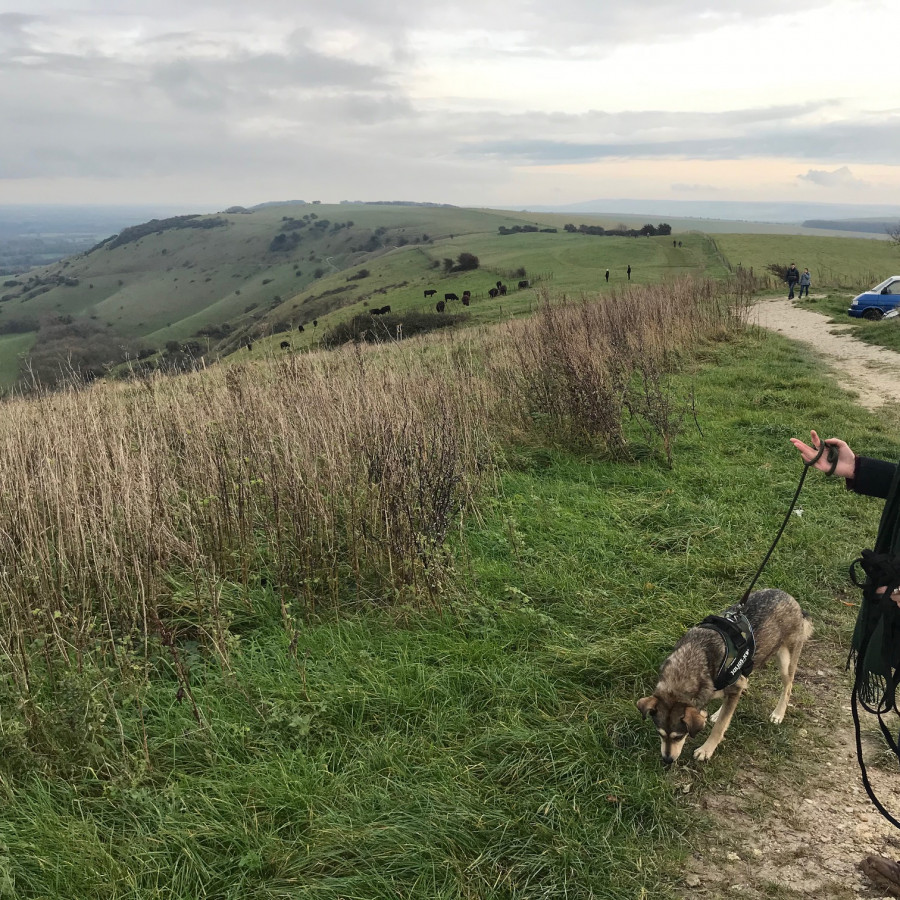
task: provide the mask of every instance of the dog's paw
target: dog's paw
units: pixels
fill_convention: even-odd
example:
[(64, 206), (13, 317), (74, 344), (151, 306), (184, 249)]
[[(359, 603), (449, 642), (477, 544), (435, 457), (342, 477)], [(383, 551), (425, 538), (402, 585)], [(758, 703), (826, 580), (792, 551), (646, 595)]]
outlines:
[(716, 748), (714, 747), (709, 747), (705, 744), (694, 751), (694, 758), (699, 761), (705, 761), (710, 759), (714, 753)]
[(770, 721), (775, 724), (781, 724), (784, 718), (785, 713), (776, 709), (770, 715)]
[(711, 724), (715, 724), (718, 719), (722, 709), (722, 707), (720, 707), (710, 716), (709, 721)]

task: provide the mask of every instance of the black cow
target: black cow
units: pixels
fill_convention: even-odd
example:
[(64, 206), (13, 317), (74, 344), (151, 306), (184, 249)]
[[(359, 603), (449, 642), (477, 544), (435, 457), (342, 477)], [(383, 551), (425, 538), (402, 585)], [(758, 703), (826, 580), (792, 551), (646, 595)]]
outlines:
[(471, 297), (471, 291), (469, 290), (465, 290), (462, 295), (464, 300)]
[(298, 326), (298, 332), (303, 333), (305, 329), (304, 328), (304, 324), (303, 326), (302, 324)]
[(460, 298), (454, 293), (445, 293), (444, 301), (456, 301)]
[(501, 288), (503, 282), (499, 281), (495, 283), (498, 290)]
[(463, 305), (468, 307), (470, 304), (470, 297), (468, 294), (464, 294), (462, 299), (462, 303)]
[(435, 289), (424, 290), (424, 297), (427, 299), (433, 296), (437, 293)]
[(518, 282), (518, 286), (517, 284), (518, 289), (523, 289), (528, 287), (529, 286), (529, 282), (527, 280), (523, 280)]
[(314, 319), (312, 324), (313, 324), (314, 327), (317, 327), (317, 319)]
[(382, 315), (387, 314), (391, 312), (391, 308), (390, 305), (386, 305), (381, 308), (381, 313)]
[(382, 314), (382, 310), (379, 306), (374, 308), (370, 309), (370, 315), (375, 316), (379, 316)]
[(502, 296), (506, 296), (507, 292), (507, 286), (502, 284), (500, 284), (499, 289), (499, 294)]
[(291, 343), (287, 341), (283, 341), (280, 343), (280, 347), (282, 350), (291, 348)]
[(445, 301), (438, 301), (436, 305), (436, 309), (438, 313), (443, 313), (445, 310)]
[(248, 351), (252, 351), (253, 346), (252, 342), (247, 342), (246, 347)]
[(498, 288), (492, 288), (488, 290), (489, 295), (492, 299), (497, 297), (500, 293)]

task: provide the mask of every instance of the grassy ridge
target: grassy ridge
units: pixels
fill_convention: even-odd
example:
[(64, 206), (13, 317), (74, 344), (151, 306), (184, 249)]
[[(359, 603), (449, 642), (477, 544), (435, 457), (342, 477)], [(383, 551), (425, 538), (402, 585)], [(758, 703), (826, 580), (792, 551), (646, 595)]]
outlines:
[(714, 241), (732, 265), (752, 268), (760, 275), (768, 264), (779, 263), (787, 267), (793, 260), (801, 272), (808, 267), (812, 277), (812, 292), (818, 292), (825, 288), (840, 287), (859, 292), (900, 271), (900, 256), (894, 243), (861, 238), (718, 234)]
[[(682, 360), (677, 389), (694, 391), (700, 433), (687, 429), (670, 469), (635, 430), (629, 437), (630, 455), (614, 459), (589, 451), (573, 454), (531, 430), (506, 447), (496, 487), (456, 536), (455, 598), (438, 613), (401, 607), (336, 619), (327, 614), (301, 619), (282, 583), (251, 574), (246, 585), (223, 585), (223, 595), (250, 601), (232, 624), (228, 664), (189, 641), (182, 648), (200, 723), (172, 656), (161, 651), (147, 682), (87, 666), (35, 701), (42, 727), (26, 735), (9, 716), (0, 720), (0, 890), (20, 897), (485, 898), (621, 898), (674, 895), (673, 868), (694, 825), (658, 764), (658, 740), (632, 705), (652, 685), (657, 665), (684, 627), (735, 599), (762, 557), (800, 473), (787, 438), (812, 425), (876, 456), (898, 456), (897, 421), (856, 410), (803, 352), (777, 337), (746, 336), (704, 342)], [(875, 529), (878, 509), (834, 484), (813, 477), (764, 580), (793, 592), (813, 614), (820, 634), (845, 632), (851, 611), (833, 598), (846, 584), (844, 564)], [(735, 773), (734, 745), (759, 756), (788, 753), (805, 701), (802, 688), (783, 730), (766, 721), (775, 694), (764, 689), (749, 694), (718, 756), (695, 775), (696, 790), (721, 790)], [(119, 740), (131, 749), (122, 766), (89, 769), (83, 760), (115, 757)], [(17, 701), (4, 680), (0, 700), (9, 710)], [(106, 693), (115, 693), (116, 722), (110, 721)]]

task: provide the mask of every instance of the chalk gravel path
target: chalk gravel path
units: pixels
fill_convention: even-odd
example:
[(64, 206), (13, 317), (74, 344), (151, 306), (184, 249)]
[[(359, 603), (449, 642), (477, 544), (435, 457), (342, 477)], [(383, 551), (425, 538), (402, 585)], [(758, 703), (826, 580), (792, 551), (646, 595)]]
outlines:
[[(701, 765), (690, 760), (672, 773), (686, 801), (714, 821), (714, 830), (690, 856), (675, 892), (678, 897), (755, 900), (763, 898), (841, 900), (890, 896), (861, 873), (857, 865), (866, 855), (878, 854), (900, 861), (900, 833), (878, 814), (863, 790), (856, 760), (855, 740), (849, 706), (850, 680), (844, 670), (847, 650), (812, 638), (803, 654), (790, 709), (781, 727), (792, 729), (792, 758), (758, 766), (749, 732), (725, 740), (717, 753), (738, 755), (739, 775), (720, 795), (705, 790), (699, 799), (693, 800), (693, 781), (703, 779)], [(858, 393), (860, 403), (873, 410), (890, 401), (900, 402), (900, 354), (858, 341), (824, 315), (783, 300), (759, 302), (750, 321), (814, 348), (844, 386)], [(882, 802), (900, 818), (900, 770), (888, 754), (871, 716), (864, 716), (864, 746), (871, 779)], [(751, 690), (776, 703), (779, 689), (777, 674), (768, 668), (751, 679)], [(856, 596), (836, 597), (835, 604), (855, 602)], [(900, 721), (891, 716), (896, 730)]]
[[(888, 401), (900, 402), (900, 353), (862, 342), (849, 334), (850, 327), (832, 323), (829, 316), (796, 306), (786, 299), (759, 302), (753, 309), (750, 321), (792, 339), (812, 346), (835, 371), (842, 385), (858, 393), (860, 403), (870, 409), (876, 409)], [(884, 322), (885, 327), (900, 327), (900, 323)]]

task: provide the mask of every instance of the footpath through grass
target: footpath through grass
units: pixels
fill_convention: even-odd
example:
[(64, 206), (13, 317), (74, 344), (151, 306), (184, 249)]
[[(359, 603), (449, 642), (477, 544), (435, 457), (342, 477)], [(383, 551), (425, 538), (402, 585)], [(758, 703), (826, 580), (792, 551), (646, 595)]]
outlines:
[[(748, 337), (702, 349), (697, 367), (678, 376), (695, 389), (698, 425), (679, 440), (672, 470), (651, 454), (618, 463), (531, 445), (508, 450), (496, 492), (460, 537), (457, 598), (439, 613), (378, 613), (297, 625), (291, 643), (277, 584), (254, 582), (255, 612), (234, 631), (230, 670), (184, 646), (200, 721), (173, 668), (160, 661), (155, 677), (128, 700), (128, 686), (106, 683), (89, 670), (59, 685), (43, 727), (74, 736), (68, 754), (34, 760), (15, 733), (0, 728), (0, 898), (130, 898), (616, 898), (675, 896), (675, 867), (697, 825), (696, 810), (686, 814), (658, 759), (658, 739), (633, 706), (652, 685), (660, 662), (684, 628), (739, 597), (781, 521), (801, 469), (787, 439), (809, 427), (844, 437), (859, 451), (892, 458), (900, 454), (896, 425), (852, 407), (803, 352), (777, 337)], [(814, 476), (761, 583), (787, 589), (812, 613), (819, 633), (847, 634), (853, 611), (834, 597), (846, 588), (846, 564), (874, 535), (879, 506)], [(774, 698), (764, 692), (749, 695), (718, 755), (704, 768), (703, 790), (722, 790), (740, 763), (734, 748), (759, 759), (790, 752), (802, 710), (792, 709), (780, 730), (766, 719)], [(122, 771), (91, 773), (81, 763), (108, 731), (90, 717), (105, 715), (107, 692), (117, 693), (118, 733), (131, 746), (146, 727), (145, 751)]]

